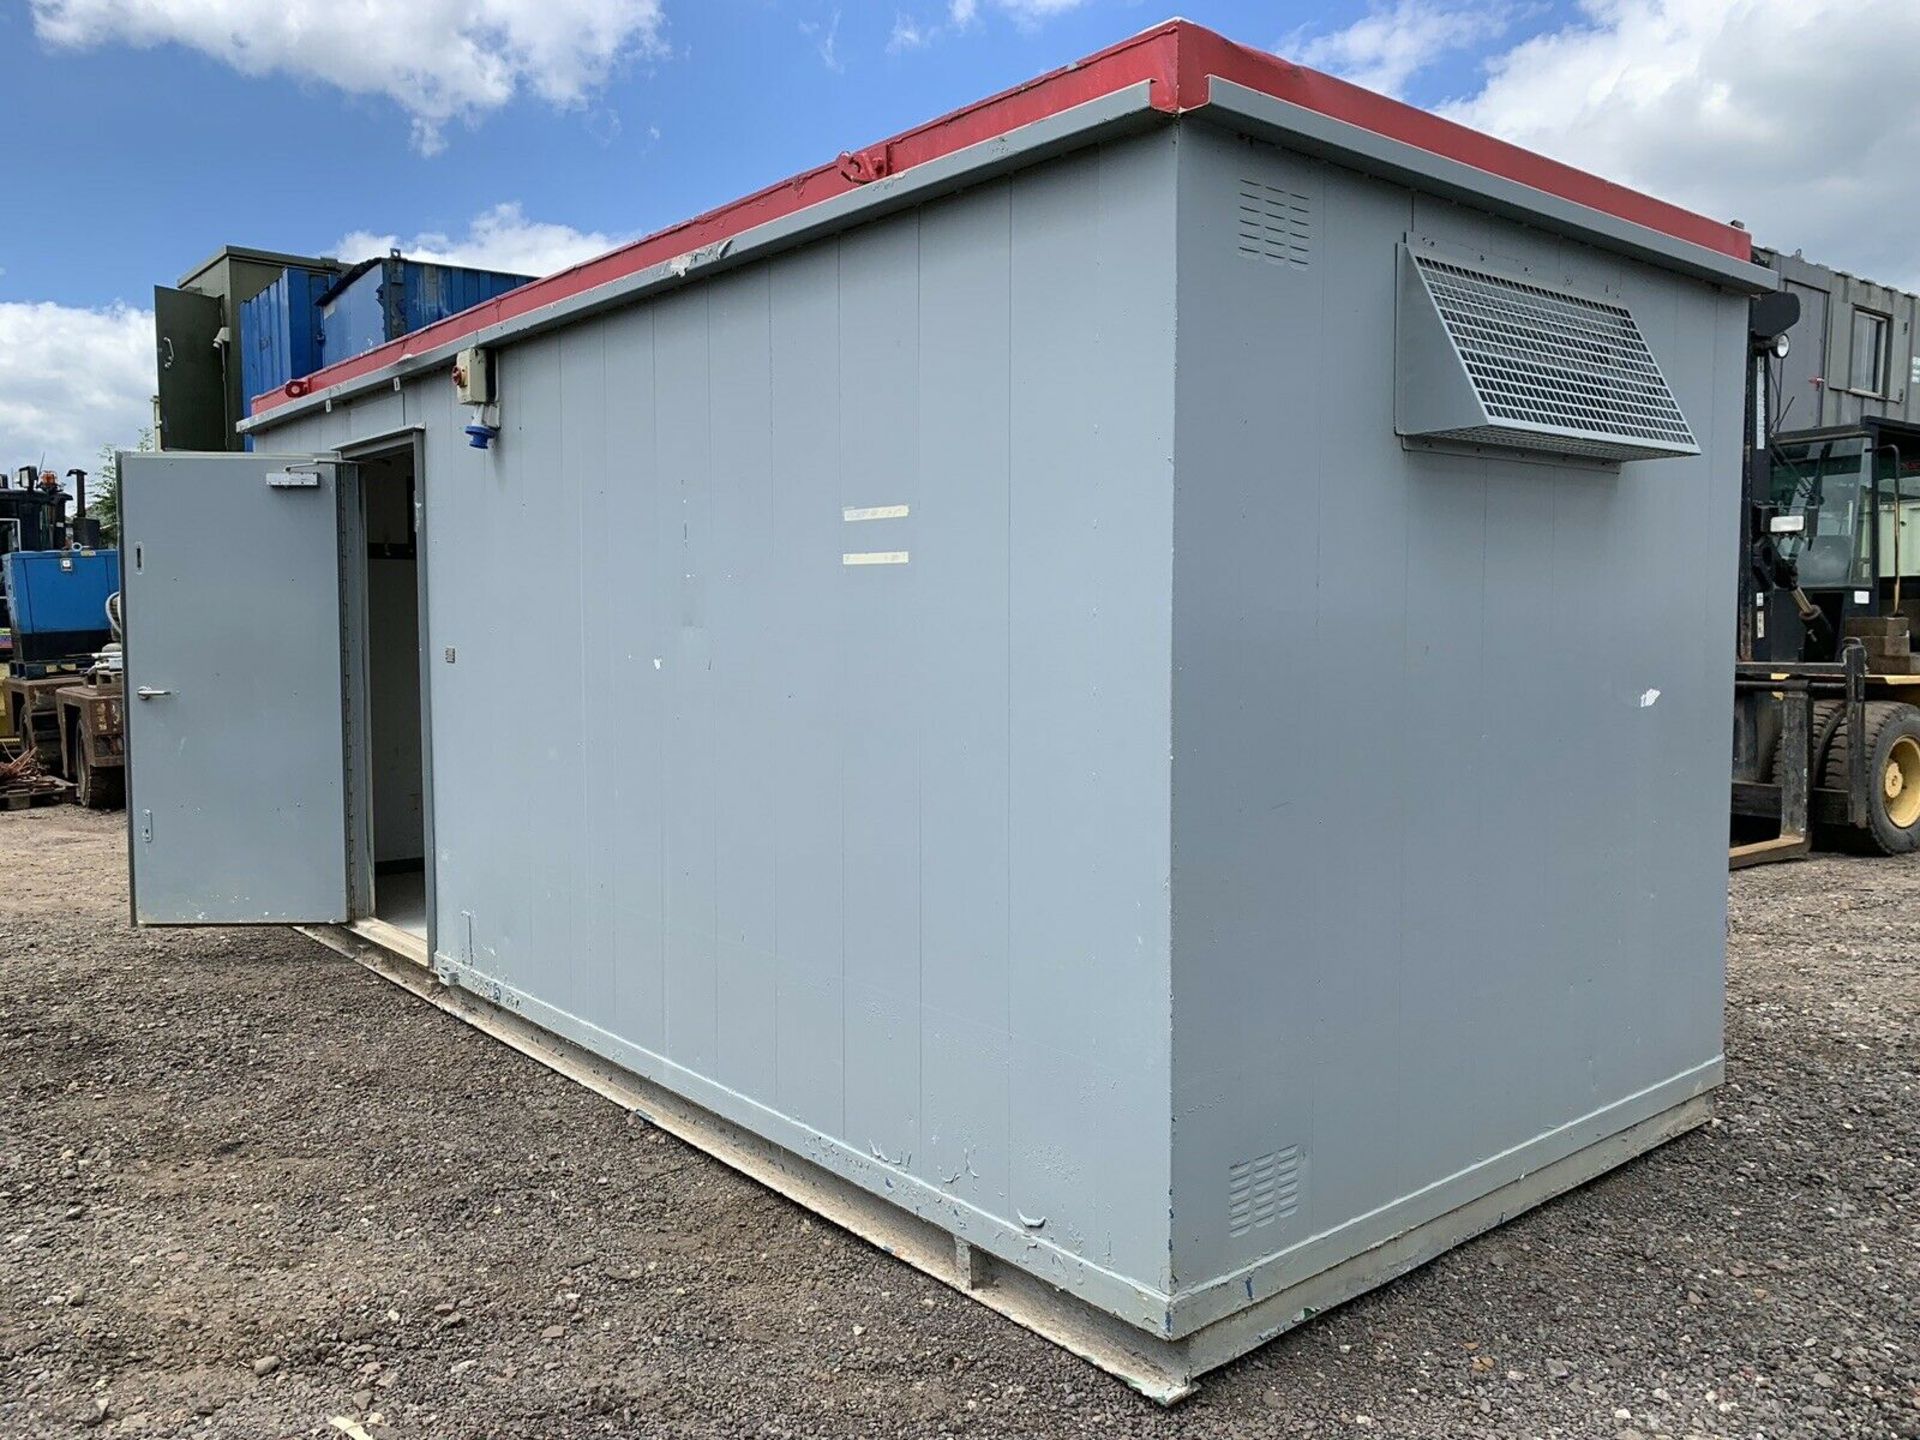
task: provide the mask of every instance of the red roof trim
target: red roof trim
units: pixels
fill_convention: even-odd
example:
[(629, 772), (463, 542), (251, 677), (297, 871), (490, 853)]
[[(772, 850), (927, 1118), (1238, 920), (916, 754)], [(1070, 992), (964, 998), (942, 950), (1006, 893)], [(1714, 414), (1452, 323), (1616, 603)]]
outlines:
[(1182, 110), (1206, 103), (1209, 75), (1225, 79), (1338, 120), (1740, 260), (1751, 260), (1750, 233), (1646, 195), (1334, 77), (1293, 64), (1274, 55), (1240, 46), (1200, 27), (1187, 26), (1180, 45), (1179, 86)]
[[(1746, 231), (1708, 219), (1342, 81), (1241, 46), (1190, 22), (1172, 21), (1136, 35), (1098, 54), (567, 270), (551, 275), (306, 378), (303, 394), (334, 387), (384, 368), (409, 354), (419, 354), (631, 275), (903, 171), (1145, 82), (1154, 108), (1173, 114), (1207, 104), (1212, 75), (1728, 256), (1749, 259), (1751, 241)], [(252, 399), (252, 414), (260, 416), (299, 397), (280, 389)]]

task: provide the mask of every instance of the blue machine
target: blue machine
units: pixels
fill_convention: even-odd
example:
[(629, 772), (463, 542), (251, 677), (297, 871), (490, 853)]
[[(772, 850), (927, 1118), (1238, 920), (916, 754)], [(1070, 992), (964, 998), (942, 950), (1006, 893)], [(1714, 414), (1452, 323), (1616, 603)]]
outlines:
[(396, 253), (385, 258), (361, 262), (341, 277), (321, 299), (321, 365), (331, 365), (364, 353), (380, 345), (482, 303), (528, 282), (533, 277), (411, 261)]
[(120, 587), (119, 551), (115, 550), (14, 551), (0, 557), (0, 568), (12, 614), (13, 662), (18, 665), (36, 665), (83, 657), (103, 648), (112, 637), (105, 604)]

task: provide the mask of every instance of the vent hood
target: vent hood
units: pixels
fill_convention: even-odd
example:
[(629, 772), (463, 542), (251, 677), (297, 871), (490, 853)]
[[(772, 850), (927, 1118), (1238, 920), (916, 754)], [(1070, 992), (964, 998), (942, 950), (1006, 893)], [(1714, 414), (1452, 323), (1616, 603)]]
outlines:
[(1395, 428), (1403, 436), (1568, 455), (1614, 463), (1699, 454), (1699, 446), (1629, 308), (1615, 299), (1593, 297), (1402, 246), (1400, 251)]

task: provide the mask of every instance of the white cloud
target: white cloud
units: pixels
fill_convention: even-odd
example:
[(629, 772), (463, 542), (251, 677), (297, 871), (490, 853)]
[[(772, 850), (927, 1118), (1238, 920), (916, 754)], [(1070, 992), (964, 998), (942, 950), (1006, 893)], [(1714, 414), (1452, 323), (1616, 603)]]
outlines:
[(1913, 155), (1920, 150), (1920, 109), (1913, 104), (1912, 57), (1920, 51), (1920, 7), (1911, 0), (1584, 0), (1584, 23), (1536, 37), (1495, 59), (1482, 92), (1452, 109), (1457, 119), (1714, 216), (1743, 219), (1761, 242), (1909, 288), (1920, 286), (1920, 257), (1911, 238), (1920, 228), (1920, 187), (1913, 185)]
[(1281, 46), (1281, 52), (1302, 64), (1338, 74), (1372, 90), (1398, 96), (1412, 76), (1445, 55), (1497, 39), (1509, 25), (1511, 9), (1502, 3), (1467, 7), (1430, 0), (1399, 0), (1390, 6), (1381, 3), (1344, 30), (1315, 36), (1303, 28)]
[[(1920, 107), (1913, 104), (1912, 56), (1920, 52), (1920, 7), (1911, 0), (1581, 0), (1578, 18), (1489, 55), (1478, 91), (1439, 108), (1466, 124), (1717, 218), (1744, 220), (1759, 242), (1907, 288), (1920, 288), (1920, 187), (1911, 183), (1913, 154), (1920, 152)], [(1397, 0), (1395, 6), (1315, 42), (1317, 58), (1296, 50), (1298, 58), (1392, 90), (1442, 52), (1484, 43), (1471, 37), (1474, 9), (1463, 4)]]
[[(152, 421), (151, 399), (155, 385), (154, 320), (151, 311), (120, 305), (91, 309), (44, 302), (0, 302), (0, 470), (43, 461), (61, 473), (71, 466), (95, 469), (102, 446), (133, 446)], [(378, 257), (397, 245), (413, 258), (529, 274), (546, 274), (608, 251), (630, 238), (527, 219), (518, 203), (505, 203), (480, 213), (459, 236), (429, 233), (406, 237), (358, 232), (343, 237), (331, 252), (347, 260)]]
[(411, 259), (542, 276), (605, 253), (634, 237), (579, 229), (560, 223), (528, 220), (518, 202), (506, 202), (482, 212), (470, 222), (464, 235), (455, 237), (441, 232), (422, 232), (409, 237), (356, 230), (341, 238), (331, 252), (347, 263), (378, 257), (397, 247)]
[(994, 11), (1009, 17), (1019, 29), (1032, 30), (1054, 16), (1079, 8), (1088, 0), (947, 0), (941, 20), (922, 19), (898, 11), (887, 47), (888, 54), (897, 54), (924, 48), (949, 35), (969, 30), (980, 20), (984, 11)]
[(831, 14), (829, 22), (824, 26), (811, 22), (799, 22), (800, 33), (811, 40), (823, 64), (830, 70), (836, 72), (844, 72), (844, 63), (838, 55), (837, 44), (842, 12), (836, 8)]
[(933, 28), (924, 26), (903, 13), (897, 13), (887, 46), (887, 53), (894, 54), (922, 48), (931, 42), (936, 33)]
[(525, 91), (563, 108), (581, 104), (625, 59), (662, 53), (664, 30), (662, 0), (410, 0), (394, 5), (361, 0), (128, 0), (29, 0), (36, 33), (48, 44), (81, 49), (119, 43), (145, 46), (175, 43), (203, 52), (249, 75), (283, 74), (323, 82), (353, 94), (388, 96), (411, 116), (416, 146), (429, 155), (442, 147), (444, 127), (453, 120), (473, 121)]
[(41, 463), (63, 474), (69, 467), (96, 469), (101, 447), (108, 445), (132, 447), (152, 421), (151, 397), (155, 386), (154, 318), (151, 312), (118, 305), (102, 309), (75, 308), (48, 302), (0, 302), (0, 468), (11, 470), (28, 463)]
[(983, 8), (996, 9), (1006, 14), (1023, 27), (1034, 26), (1056, 15), (1079, 8), (1086, 0), (949, 0), (949, 20), (956, 29), (964, 29), (974, 22)]

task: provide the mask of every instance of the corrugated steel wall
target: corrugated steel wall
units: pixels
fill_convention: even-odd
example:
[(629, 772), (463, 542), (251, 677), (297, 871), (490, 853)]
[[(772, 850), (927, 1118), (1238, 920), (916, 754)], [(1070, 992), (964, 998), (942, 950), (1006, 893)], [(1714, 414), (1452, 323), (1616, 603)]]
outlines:
[(248, 399), (283, 387), (291, 379), (305, 377), (321, 365), (318, 300), (337, 277), (331, 273), (288, 267), (272, 284), (242, 304), (239, 329), (243, 395)]
[(321, 363), (330, 365), (376, 348), (385, 342), (413, 332), (526, 283), (531, 277), (388, 257), (341, 286), (324, 305), (321, 330)]
[(402, 262), (398, 279), (402, 290), (397, 298), (391, 293), (394, 280), (390, 265), (385, 300), (391, 312), (397, 306), (405, 333), (414, 332), (529, 282), (530, 276), (408, 261)]

